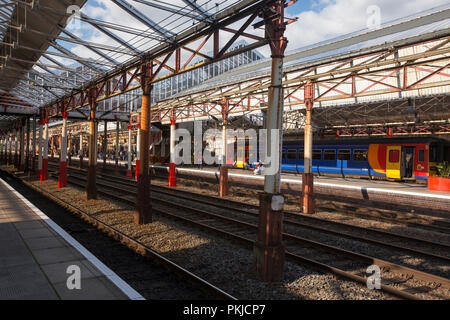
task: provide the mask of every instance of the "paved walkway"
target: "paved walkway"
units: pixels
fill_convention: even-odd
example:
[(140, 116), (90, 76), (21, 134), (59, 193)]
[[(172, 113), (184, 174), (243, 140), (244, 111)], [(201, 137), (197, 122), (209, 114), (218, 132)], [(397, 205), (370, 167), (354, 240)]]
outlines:
[[(140, 295), (62, 229), (8, 185), (4, 180), (0, 179), (0, 300), (9, 299), (36, 299), (40, 300), (57, 299), (105, 299), (109, 300), (124, 299), (143, 299)], [(77, 284), (74, 271), (70, 267), (80, 270), (80, 281), (81, 289), (69, 289), (68, 284), (73, 286)]]

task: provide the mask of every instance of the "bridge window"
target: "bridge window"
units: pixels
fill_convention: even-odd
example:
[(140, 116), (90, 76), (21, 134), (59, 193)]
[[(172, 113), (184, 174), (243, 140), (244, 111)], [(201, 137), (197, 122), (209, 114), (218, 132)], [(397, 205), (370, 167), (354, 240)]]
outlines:
[(287, 155), (287, 156), (289, 160), (293, 160), (297, 159), (297, 150), (293, 149), (289, 149)]
[(389, 162), (399, 162), (399, 150), (390, 150), (389, 153)]
[(331, 161), (336, 160), (336, 150), (332, 149), (334, 150), (324, 150), (324, 160), (326, 160)]
[(353, 152), (353, 161), (367, 161), (368, 157), (368, 152), (367, 150), (363, 150), (355, 149)]
[(350, 150), (346, 149), (340, 149), (342, 150), (338, 150), (338, 160), (350, 160)]
[(322, 150), (318, 149), (313, 149), (312, 152), (312, 160), (321, 160), (322, 158)]

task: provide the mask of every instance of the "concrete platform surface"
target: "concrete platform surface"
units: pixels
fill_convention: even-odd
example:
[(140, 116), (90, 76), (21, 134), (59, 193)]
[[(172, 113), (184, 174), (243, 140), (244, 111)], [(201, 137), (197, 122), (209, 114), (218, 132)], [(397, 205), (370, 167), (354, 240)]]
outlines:
[(93, 299), (106, 300), (143, 299), (143, 297), (133, 289), (67, 233), (4, 181), (0, 178), (0, 300), (89, 300)]

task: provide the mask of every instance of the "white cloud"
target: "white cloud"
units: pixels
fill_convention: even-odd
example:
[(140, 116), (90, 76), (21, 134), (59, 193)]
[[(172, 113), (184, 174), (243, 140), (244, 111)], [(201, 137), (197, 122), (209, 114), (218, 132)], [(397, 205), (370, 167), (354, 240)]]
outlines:
[(379, 6), (381, 13), (381, 22), (383, 23), (407, 16), (442, 5), (448, 3), (448, 0), (341, 0), (319, 0), (316, 4), (321, 6), (326, 5), (319, 11), (305, 11), (297, 15), (299, 19), (296, 23), (289, 25), (287, 29), (286, 35), (289, 41), (288, 50), (294, 49), (326, 40), (330, 39), (366, 28), (366, 24), (368, 17), (366, 11), (369, 6), (374, 5)]

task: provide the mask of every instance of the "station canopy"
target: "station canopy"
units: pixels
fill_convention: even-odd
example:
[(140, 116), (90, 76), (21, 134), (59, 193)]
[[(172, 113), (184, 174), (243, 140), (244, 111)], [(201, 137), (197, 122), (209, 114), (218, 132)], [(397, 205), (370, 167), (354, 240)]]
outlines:
[[(245, 8), (265, 1), (259, 0), (178, 0), (174, 1), (130, 0), (89, 1), (83, 0), (0, 0), (0, 31), (2, 35), (0, 81), (0, 122), (10, 122), (26, 114), (37, 115), (40, 107), (48, 106), (64, 97), (71, 96), (106, 77), (118, 74), (149, 53), (173, 46), (178, 40), (234, 15)], [(448, 121), (447, 96), (449, 92), (448, 57), (450, 53), (450, 4), (426, 11), (384, 24), (377, 30), (362, 30), (320, 43), (286, 52), (284, 66), (285, 98), (285, 122), (288, 126), (301, 127), (304, 113), (302, 87), (306, 81), (316, 81), (315, 126), (363, 125), (378, 122), (386, 123), (402, 121)], [(170, 111), (175, 109), (179, 121), (214, 117), (220, 115), (220, 106), (225, 98), (230, 100), (231, 114), (240, 115), (259, 113), (267, 107), (267, 90), (270, 84), (270, 57), (222, 74), (152, 105), (152, 122), (167, 122)], [(110, 106), (98, 114), (99, 119), (129, 119), (130, 112), (138, 111), (139, 104), (127, 104), (128, 93), (124, 92), (104, 100)], [(199, 39), (183, 47), (187, 69), (198, 61), (199, 56), (207, 59), (212, 47), (210, 39), (204, 47)], [(253, 49), (264, 44), (264, 28), (256, 28), (251, 35), (247, 33), (248, 47)], [(246, 21), (236, 19), (235, 24), (221, 29), (226, 43)], [(82, 107), (73, 110), (71, 116), (86, 120), (87, 110)], [(162, 72), (171, 73), (168, 63), (175, 63), (173, 56), (168, 58)], [(129, 87), (140, 87), (137, 79), (131, 77)], [(432, 101), (432, 111), (427, 106), (427, 101)], [(415, 58), (411, 61), (402, 61), (410, 56)], [(197, 59), (187, 59), (192, 53)]]
[[(7, 116), (0, 119), (10, 121), (25, 115), (38, 115), (40, 108), (80, 90), (112, 73), (117, 72), (151, 52), (167, 46), (174, 46), (181, 37), (194, 33), (196, 29), (202, 30), (238, 13), (245, 8), (257, 4), (262, 4), (263, 0), (225, 0), (221, 1), (203, 0), (177, 0), (173, 1), (133, 0), (88, 1), (83, 0), (0, 0), (1, 59), (0, 70), (0, 113)], [(117, 107), (99, 115), (104, 119), (128, 119), (131, 109)], [(86, 114), (82, 109), (72, 113), (73, 117), (85, 118)], [(228, 29), (228, 38), (232, 38), (234, 30)], [(139, 85), (134, 79), (132, 85)]]

